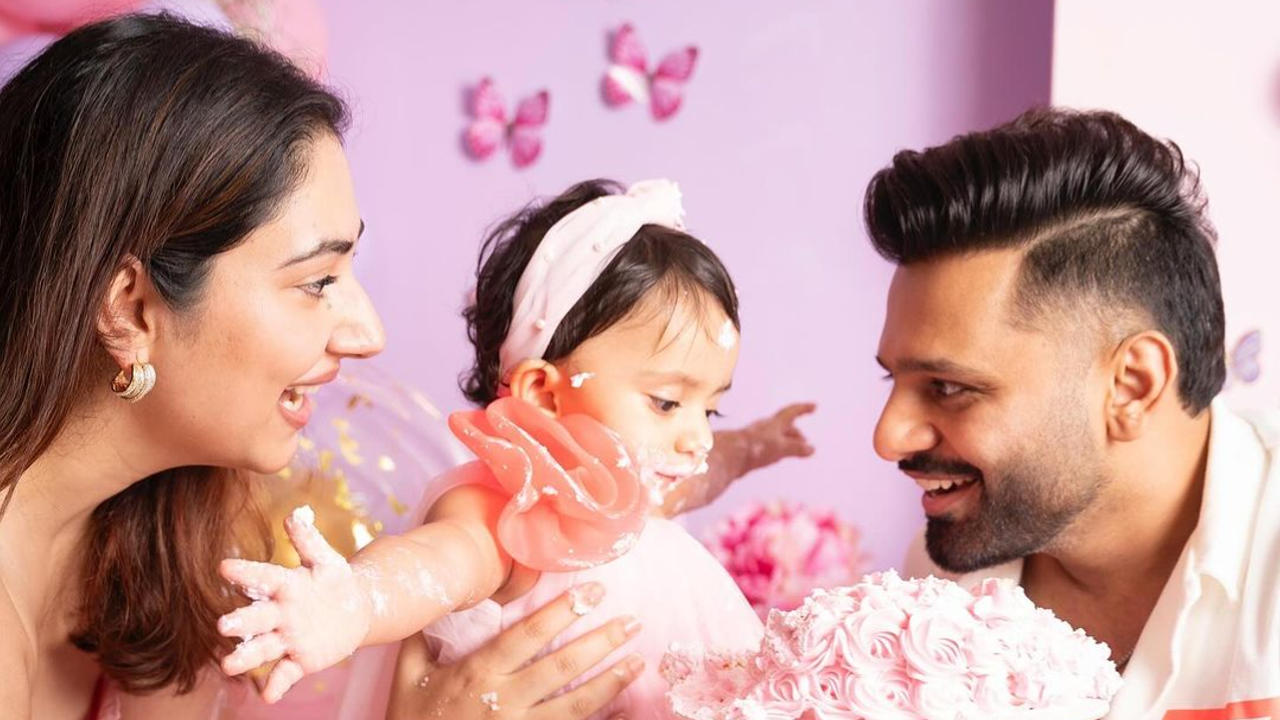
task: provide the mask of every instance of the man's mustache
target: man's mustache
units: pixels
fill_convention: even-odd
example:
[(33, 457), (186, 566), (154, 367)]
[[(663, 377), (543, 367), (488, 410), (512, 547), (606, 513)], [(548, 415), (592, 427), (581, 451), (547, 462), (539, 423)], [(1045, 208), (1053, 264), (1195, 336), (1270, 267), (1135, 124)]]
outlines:
[(901, 471), (932, 475), (971, 476), (982, 480), (982, 472), (974, 466), (959, 460), (953, 460), (939, 457), (926, 453), (918, 453), (898, 462), (898, 466)]

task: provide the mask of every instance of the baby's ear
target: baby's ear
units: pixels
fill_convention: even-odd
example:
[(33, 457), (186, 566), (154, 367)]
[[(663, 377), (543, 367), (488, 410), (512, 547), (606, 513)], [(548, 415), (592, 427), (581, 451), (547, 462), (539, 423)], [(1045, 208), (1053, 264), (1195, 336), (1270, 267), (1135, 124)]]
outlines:
[(520, 399), (542, 410), (552, 417), (559, 417), (559, 391), (563, 384), (563, 375), (556, 366), (542, 359), (527, 359), (518, 364), (511, 374), (509, 385), (511, 389), (512, 396)]

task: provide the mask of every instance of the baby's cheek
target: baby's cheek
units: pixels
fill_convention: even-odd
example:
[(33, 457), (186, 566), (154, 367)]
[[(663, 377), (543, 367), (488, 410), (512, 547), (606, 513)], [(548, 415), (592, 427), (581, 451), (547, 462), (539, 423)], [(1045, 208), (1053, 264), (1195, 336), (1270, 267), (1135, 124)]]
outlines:
[(623, 438), (637, 460), (642, 463), (656, 463), (670, 454), (672, 443), (666, 438), (658, 416), (647, 409), (644, 413), (634, 412), (615, 429)]
[(625, 394), (608, 387), (603, 383), (592, 379), (583, 383), (582, 387), (576, 391), (571, 391), (571, 404), (577, 407), (575, 411), (592, 417), (624, 437), (628, 442), (637, 430), (637, 403), (629, 402)]
[(560, 395), (559, 410), (561, 415), (583, 414), (604, 422), (602, 415), (606, 414), (608, 405), (606, 397), (599, 390), (599, 384), (592, 379), (582, 380), (580, 386), (566, 388)]

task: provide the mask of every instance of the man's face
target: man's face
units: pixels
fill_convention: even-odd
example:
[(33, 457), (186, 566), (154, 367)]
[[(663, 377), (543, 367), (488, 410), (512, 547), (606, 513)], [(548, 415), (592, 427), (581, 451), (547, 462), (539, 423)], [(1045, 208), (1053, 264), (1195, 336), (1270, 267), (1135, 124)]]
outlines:
[(1045, 548), (1096, 499), (1104, 483), (1103, 454), (1105, 431), (1098, 412), (1103, 403), (1101, 366), (1093, 362), (1096, 354), (1088, 321), (1054, 313), (1037, 321), (1034, 328), (1016, 325), (1013, 306), (1021, 254), (1015, 249), (957, 255), (900, 267), (893, 279), (877, 358), (894, 384), (874, 433), (876, 453), (899, 466), (925, 490), (922, 500), (928, 520), (925, 543), (933, 561), (950, 572), (967, 572), (1016, 559)]

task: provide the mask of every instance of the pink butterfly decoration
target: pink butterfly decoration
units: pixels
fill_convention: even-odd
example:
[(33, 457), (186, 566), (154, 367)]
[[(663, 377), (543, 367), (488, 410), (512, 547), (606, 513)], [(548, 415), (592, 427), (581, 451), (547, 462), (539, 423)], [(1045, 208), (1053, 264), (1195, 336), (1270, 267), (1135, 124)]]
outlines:
[(518, 167), (525, 167), (533, 163), (541, 153), (543, 145), (541, 131), (547, 120), (549, 108), (549, 93), (544, 89), (518, 103), (513, 119), (508, 119), (506, 103), (487, 76), (471, 92), (468, 105), (472, 120), (464, 132), (463, 141), (468, 154), (476, 160), (486, 160), (504, 141), (509, 147), (513, 162)]
[(1251, 384), (1257, 381), (1261, 375), (1261, 368), (1262, 334), (1260, 330), (1254, 329), (1241, 336), (1227, 355), (1227, 368), (1228, 372), (1226, 388), (1238, 383)]
[(634, 101), (649, 102), (653, 116), (659, 120), (666, 120), (682, 106), (684, 86), (694, 71), (699, 49), (692, 45), (675, 51), (665, 56), (654, 71), (650, 73), (646, 52), (632, 25), (626, 24), (613, 33), (610, 45), (610, 66), (603, 79), (603, 93), (605, 101), (612, 106), (621, 106)]

